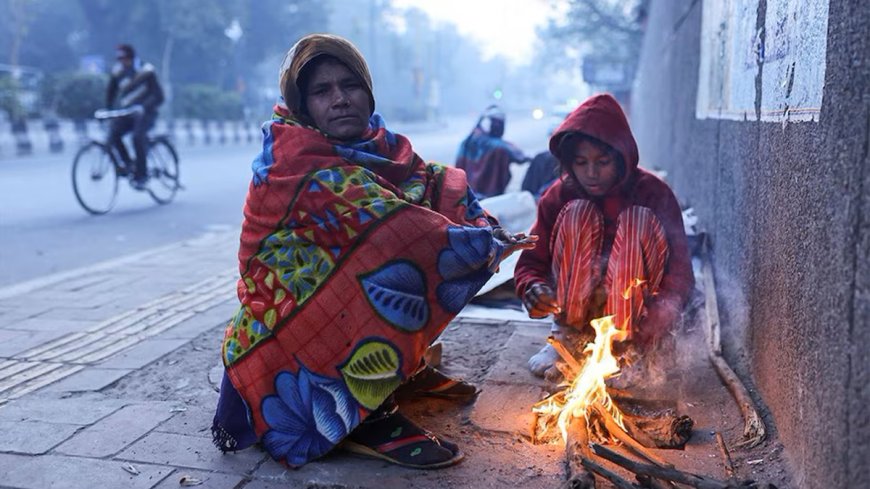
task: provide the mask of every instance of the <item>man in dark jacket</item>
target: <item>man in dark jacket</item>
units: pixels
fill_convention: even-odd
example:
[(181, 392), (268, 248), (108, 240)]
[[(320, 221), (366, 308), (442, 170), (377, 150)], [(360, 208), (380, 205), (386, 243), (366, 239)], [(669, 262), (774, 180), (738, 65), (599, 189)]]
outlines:
[(153, 65), (141, 61), (136, 55), (133, 47), (126, 44), (118, 45), (116, 55), (117, 63), (113, 66), (107, 91), (106, 104), (109, 109), (135, 109), (132, 114), (111, 120), (108, 137), (109, 144), (115, 147), (129, 168), (131, 160), (121, 138), (127, 133), (132, 131), (135, 154), (135, 161), (133, 186), (138, 189), (143, 189), (147, 180), (146, 169), (146, 160), (148, 140), (147, 133), (157, 119), (157, 108), (164, 102), (164, 96)]

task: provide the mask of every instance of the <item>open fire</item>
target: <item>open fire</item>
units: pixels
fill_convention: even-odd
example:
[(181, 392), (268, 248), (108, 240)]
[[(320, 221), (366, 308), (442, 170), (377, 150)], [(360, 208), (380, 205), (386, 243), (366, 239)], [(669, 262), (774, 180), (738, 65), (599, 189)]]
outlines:
[[(534, 441), (556, 439), (556, 429), (565, 443), (569, 470), (569, 485), (573, 488), (591, 488), (595, 485), (592, 466), (599, 467), (592, 461), (591, 442), (619, 441), (636, 455), (658, 467), (672, 469), (671, 465), (649, 451), (649, 447), (673, 448), (682, 447), (690, 436), (693, 423), (687, 416), (677, 416), (674, 410), (633, 398), (626, 393), (611, 389), (613, 397), (605, 381), (620, 374), (620, 359), (613, 353), (613, 344), (627, 340), (629, 333), (627, 324), (618, 327), (612, 315), (590, 321), (596, 336), (582, 350), (582, 361), (552, 336), (549, 341), (566, 363), (561, 369), (566, 379), (560, 390), (533, 406), (534, 420), (532, 437)], [(622, 295), (627, 299), (646, 282), (635, 279)]]
[(584, 352), (585, 360), (573, 380), (569, 380), (567, 388), (533, 406), (533, 410), (542, 427), (538, 436), (545, 436), (554, 419), (564, 441), (568, 440), (568, 427), (575, 418), (585, 418), (588, 430), (592, 405), (598, 405), (609, 414), (620, 428), (626, 429), (622, 421), (623, 415), (607, 391), (605, 381), (619, 373), (618, 359), (612, 354), (612, 345), (614, 341), (624, 341), (628, 335), (627, 331), (617, 328), (612, 315), (590, 321), (595, 333), (594, 341), (586, 345)]

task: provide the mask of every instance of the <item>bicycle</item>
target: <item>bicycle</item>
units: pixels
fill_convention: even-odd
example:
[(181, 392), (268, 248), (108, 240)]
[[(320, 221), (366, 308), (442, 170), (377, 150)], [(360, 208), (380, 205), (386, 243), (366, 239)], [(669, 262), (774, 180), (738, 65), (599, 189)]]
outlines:
[[(92, 139), (79, 150), (74, 159), (72, 169), (72, 180), (74, 193), (80, 205), (89, 213), (98, 215), (108, 213), (115, 206), (118, 190), (118, 181), (123, 178), (133, 179), (134, 173), (133, 163), (126, 163), (107, 142)], [(183, 188), (179, 181), (179, 166), (177, 152), (166, 135), (149, 136), (146, 163), (147, 191), (158, 204), (167, 204), (173, 200), (178, 190)], [(94, 117), (100, 120), (108, 120), (127, 116), (135, 113), (137, 109), (130, 108), (114, 110), (96, 110)]]

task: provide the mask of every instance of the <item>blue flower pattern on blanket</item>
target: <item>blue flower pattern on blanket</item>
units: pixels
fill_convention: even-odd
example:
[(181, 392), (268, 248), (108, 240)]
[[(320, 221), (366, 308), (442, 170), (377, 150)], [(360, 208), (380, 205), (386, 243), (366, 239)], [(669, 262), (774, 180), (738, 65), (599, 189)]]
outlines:
[(474, 296), (492, 275), (492, 271), (487, 266), (490, 254), (494, 253), (497, 259), (503, 251), (503, 245), (492, 236), (492, 229), (488, 227), (482, 228), (463, 226), (448, 228), (448, 239), (449, 247), (439, 252), (438, 265), (439, 272), (445, 280), (437, 287), (436, 294), (439, 302), (447, 311), (458, 313)]
[(269, 454), (276, 460), (283, 460), (291, 466), (299, 466), (325, 454), (352, 431), (359, 423), (359, 406), (349, 393), (345, 385), (339, 380), (318, 375), (301, 365), (296, 375), (284, 370), (275, 377), (275, 389), (277, 394), (266, 397), (261, 404), (262, 416), (269, 428), (262, 440)]
[(360, 283), (370, 303), (380, 316), (393, 326), (401, 330), (412, 332), (417, 331), (425, 326), (430, 316), (430, 310), (426, 298), (426, 287), (424, 273), (411, 262), (403, 259), (389, 262), (375, 271), (360, 277)]

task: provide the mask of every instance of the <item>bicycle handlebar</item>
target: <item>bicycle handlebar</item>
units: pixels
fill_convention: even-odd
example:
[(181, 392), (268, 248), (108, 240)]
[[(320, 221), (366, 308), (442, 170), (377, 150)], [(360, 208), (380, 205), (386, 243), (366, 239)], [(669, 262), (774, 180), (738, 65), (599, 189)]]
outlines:
[(135, 105), (127, 108), (117, 109), (100, 109), (94, 112), (94, 117), (97, 119), (108, 119), (125, 117), (125, 116), (142, 113), (145, 110), (139, 105)]

